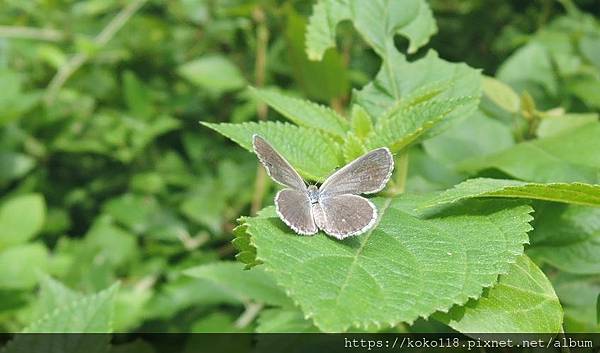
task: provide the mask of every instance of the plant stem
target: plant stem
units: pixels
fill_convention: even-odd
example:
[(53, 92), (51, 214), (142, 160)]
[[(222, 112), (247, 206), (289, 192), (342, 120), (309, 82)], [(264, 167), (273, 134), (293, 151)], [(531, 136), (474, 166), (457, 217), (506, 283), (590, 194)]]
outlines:
[(64, 40), (67, 36), (62, 32), (57, 30), (46, 28), (41, 28), (18, 26), (0, 26), (0, 37), (12, 38), (27, 39), (40, 40), (54, 42), (58, 42)]
[[(255, 70), (255, 85), (260, 88), (264, 86), (266, 74), (267, 55), (267, 51), (269, 36), (268, 28), (265, 23), (265, 15), (262, 9), (258, 7), (253, 13), (253, 17), (257, 24), (256, 35), (256, 47)], [(254, 191), (251, 206), (251, 214), (254, 215), (262, 208), (262, 201), (267, 188), (268, 179), (264, 168), (259, 164), (257, 168)], [(257, 103), (257, 115), (260, 120), (267, 120), (268, 107), (264, 102)]]
[(406, 182), (408, 170), (408, 163), (409, 161), (408, 156), (408, 152), (404, 149), (397, 157), (395, 160), (395, 171), (394, 175), (393, 184), (391, 188), (385, 193), (392, 197), (401, 194), (405, 192), (406, 186)]
[[(93, 42), (98, 48), (105, 46), (125, 24), (142, 6), (148, 0), (134, 0), (117, 14), (98, 35), (94, 38)], [(86, 53), (79, 53), (74, 55), (62, 66), (59, 69), (48, 85), (45, 97), (46, 102), (51, 105), (56, 95), (60, 89), (73, 73), (79, 69), (91, 56)]]
[(249, 325), (253, 321), (263, 308), (263, 304), (257, 303), (247, 303), (245, 310), (236, 321), (233, 325), (237, 328), (243, 328)]

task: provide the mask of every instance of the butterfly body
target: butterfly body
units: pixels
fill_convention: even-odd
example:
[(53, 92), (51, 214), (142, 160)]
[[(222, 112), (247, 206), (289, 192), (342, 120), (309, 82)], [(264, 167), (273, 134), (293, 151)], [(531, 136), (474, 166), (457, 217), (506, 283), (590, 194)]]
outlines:
[(308, 186), (288, 162), (271, 146), (261, 136), (253, 135), (253, 147), (259, 159), (272, 179), (286, 187), (277, 193), (275, 200), (277, 214), (292, 230), (301, 235), (312, 235), (322, 230), (329, 235), (339, 239), (363, 233), (373, 227), (377, 218), (377, 209), (371, 201), (358, 195), (378, 192), (383, 189), (390, 177), (393, 169), (393, 158), (391, 152), (386, 148), (381, 148), (371, 151), (351, 162), (328, 177), (320, 187), (313, 185)]

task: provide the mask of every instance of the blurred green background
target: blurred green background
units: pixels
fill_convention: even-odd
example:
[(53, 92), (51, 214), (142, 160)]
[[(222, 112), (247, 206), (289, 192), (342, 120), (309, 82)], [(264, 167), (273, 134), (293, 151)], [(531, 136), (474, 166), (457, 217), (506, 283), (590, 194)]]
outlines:
[[(253, 323), (240, 324), (240, 316), (248, 312), (245, 300), (214, 284), (182, 275), (182, 269), (235, 257), (231, 233), (239, 216), (252, 214), (271, 202), (275, 186), (270, 183), (266, 192), (255, 192), (256, 158), (214, 132), (199, 125), (199, 121), (234, 122), (281, 118), (254, 99), (246, 86), (271, 87), (325, 104), (345, 114), (352, 89), (361, 87), (373, 78), (381, 62), (347, 22), (339, 28), (337, 50), (329, 50), (321, 62), (309, 62), (304, 52), (304, 32), (313, 1), (225, 0), (0, 0), (0, 332), (20, 331), (54, 306), (37, 289), (60, 291), (66, 300), (99, 291), (119, 282), (112, 330), (120, 332), (145, 331), (183, 332), (253, 330)], [(599, 2), (595, 0), (567, 1), (539, 0), (525, 1), (431, 0), (430, 4), (439, 28), (429, 44), (408, 58), (417, 58), (433, 48), (446, 60), (466, 63), (508, 83), (519, 93), (527, 90), (540, 111), (560, 107), (570, 112), (597, 112), (600, 108), (600, 49)], [(408, 182), (408, 190), (432, 190), (447, 187), (458, 180), (424, 182), (417, 174), (431, 170), (417, 163)], [(397, 38), (397, 47), (406, 52), (407, 41)]]

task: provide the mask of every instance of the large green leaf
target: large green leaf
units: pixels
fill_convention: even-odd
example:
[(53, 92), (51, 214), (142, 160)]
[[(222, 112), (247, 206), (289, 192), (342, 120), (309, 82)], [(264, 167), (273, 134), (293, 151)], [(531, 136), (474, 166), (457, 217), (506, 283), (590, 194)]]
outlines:
[(502, 151), (514, 145), (515, 141), (510, 127), (498, 121), (487, 116), (480, 110), (479, 110), (464, 120), (438, 135), (428, 139), (422, 143), (427, 154), (438, 160), (443, 162), (449, 167), (455, 169), (458, 164), (466, 159), (484, 156)]
[(427, 43), (429, 39), (437, 30), (430, 8), (424, 0), (405, 0), (401, 1), (383, 0), (362, 1), (358, 0), (320, 0), (314, 7), (312, 16), (310, 18), (306, 36), (307, 52), (310, 58), (314, 60), (319, 60), (323, 57), (323, 53), (329, 48), (335, 46), (335, 34), (338, 23), (349, 18), (363, 38), (381, 57), (385, 57), (389, 52), (395, 50), (394, 43), (394, 35), (399, 34), (411, 41), (407, 52), (412, 53)]
[(568, 332), (600, 332), (600, 322), (598, 322), (597, 314), (598, 296), (600, 292), (600, 275), (577, 275), (561, 272), (551, 280), (564, 308), (565, 312), (564, 318), (565, 324), (565, 330)]
[[(461, 106), (455, 108), (445, 120), (449, 123), (453, 120), (465, 118), (475, 110), (478, 104), (478, 100), (481, 95), (481, 77), (479, 72), (464, 64), (456, 64), (440, 59), (435, 52), (430, 51), (425, 57), (410, 63), (401, 53), (394, 52), (384, 59), (384, 64), (373, 81), (357, 92), (354, 98), (360, 105), (364, 107), (371, 116), (377, 119), (384, 115), (410, 97), (416, 96), (418, 92), (430, 92), (431, 99), (436, 100), (467, 99)], [(437, 131), (442, 131), (439, 127)]]
[(287, 55), (291, 68), (291, 74), (300, 88), (306, 95), (309, 98), (327, 102), (334, 98), (343, 96), (349, 92), (349, 82), (348, 73), (344, 59), (341, 54), (334, 50), (328, 50), (320, 61), (309, 60), (305, 50), (305, 43), (306, 21), (304, 17), (299, 15), (294, 11), (292, 6), (287, 7), (287, 21), (285, 31), (285, 37), (287, 46)]
[(396, 199), (374, 198), (380, 214), (377, 227), (367, 233), (344, 241), (337, 241), (320, 233), (314, 237), (298, 236), (281, 222), (272, 209), (259, 217), (242, 219), (257, 251), (257, 258), (309, 318), (323, 331), (344, 331), (351, 327), (370, 328), (395, 325), (400, 322), (412, 322), (419, 317), (426, 317), (436, 311), (449, 309), (452, 305), (465, 303), (468, 299), (480, 297), (482, 289), (495, 283), (499, 274), (506, 273), (510, 266), (523, 252), (523, 244), (527, 242), (531, 208), (510, 202), (474, 201), (431, 218), (419, 217), (413, 213), (414, 201), (401, 197)]
[(505, 275), (501, 275), (498, 283), (480, 298), (476, 300), (470, 300), (466, 305), (454, 307), (447, 313), (435, 316), (456, 330), (465, 333), (492, 333), (496, 332), (524, 333), (541, 332), (558, 333), (561, 329), (563, 312), (558, 298), (550, 282), (543, 273), (527, 256), (523, 255), (511, 267), (509, 272)]
[(252, 134), (259, 134), (264, 138), (296, 168), (305, 177), (312, 180), (322, 181), (342, 163), (343, 158), (339, 146), (328, 137), (316, 130), (278, 122), (262, 122), (258, 123), (231, 124), (227, 123), (218, 124), (206, 123), (202, 124), (224, 135), (249, 151), (253, 151), (252, 146)]
[(534, 229), (531, 235), (531, 246), (527, 252), (535, 261), (548, 263), (566, 272), (584, 274), (600, 273), (600, 223), (600, 209), (581, 206), (571, 206), (545, 203), (541, 203), (535, 206), (537, 216), (534, 225)]
[(288, 96), (277, 92), (273, 90), (252, 89), (252, 92), (260, 99), (291, 121), (298, 125), (321, 130), (324, 132), (338, 136), (343, 137), (349, 129), (349, 123), (330, 108), (308, 101)]
[(47, 271), (48, 261), (48, 251), (46, 247), (39, 243), (29, 243), (16, 245), (0, 251), (0, 284), (0, 288), (7, 289), (31, 289), (37, 284), (39, 274)]
[(234, 262), (218, 262), (199, 266), (185, 270), (184, 273), (192, 277), (208, 280), (224, 290), (229, 292), (234, 296), (239, 297), (241, 302), (252, 300), (273, 305), (289, 306), (291, 303), (289, 299), (281, 289), (277, 287), (274, 280), (271, 275), (259, 267), (251, 270), (244, 270), (242, 264)]
[(0, 249), (13, 245), (24, 243), (36, 235), (42, 228), (45, 218), (46, 209), (44, 200), (42, 196), (38, 194), (27, 194), (18, 196), (7, 201), (0, 207)]
[(546, 184), (534, 183), (530, 183), (514, 180), (495, 179), (483, 178), (477, 178), (468, 180), (430, 199), (420, 207), (431, 207), (443, 204), (456, 202), (467, 198), (482, 197), (524, 198), (600, 207), (600, 185), (594, 185), (579, 183), (550, 183)]
[(508, 149), (493, 155), (466, 161), (459, 166), (463, 169), (472, 172), (489, 168), (495, 168), (522, 180), (537, 182), (579, 182), (595, 184), (600, 182), (600, 123), (595, 122), (578, 128), (570, 129), (560, 134), (545, 138), (520, 143)]

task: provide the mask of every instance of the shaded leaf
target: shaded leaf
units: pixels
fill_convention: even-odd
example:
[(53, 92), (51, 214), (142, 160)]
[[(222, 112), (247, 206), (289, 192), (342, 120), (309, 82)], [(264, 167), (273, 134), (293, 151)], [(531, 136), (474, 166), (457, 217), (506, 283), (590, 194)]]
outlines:
[(302, 313), (299, 309), (283, 308), (273, 308), (269, 309), (263, 310), (258, 318), (258, 325), (256, 328), (256, 333), (288, 333), (311, 332), (319, 332), (312, 322), (304, 318)]
[(285, 30), (285, 35), (287, 47), (287, 56), (292, 69), (291, 73), (295, 81), (310, 99), (316, 99), (327, 102), (331, 99), (345, 95), (349, 90), (349, 81), (343, 58), (336, 50), (328, 50), (320, 61), (309, 60), (305, 51), (305, 42), (306, 22), (305, 18), (297, 14), (290, 5), (287, 9), (287, 24)]
[(24, 154), (12, 152), (4, 152), (3, 150), (0, 154), (0, 183), (8, 182), (22, 177), (34, 168), (35, 164), (35, 160), (29, 156)]
[(600, 123), (593, 123), (574, 129), (570, 129), (561, 134), (545, 138), (520, 143), (499, 153), (466, 161), (458, 166), (462, 169), (472, 172), (488, 168), (495, 168), (519, 179), (535, 182), (578, 182), (594, 184), (600, 182)]
[(464, 120), (438, 135), (424, 141), (423, 145), (427, 154), (443, 162), (450, 168), (457, 169), (457, 165), (464, 160), (471, 158), (485, 156), (490, 154), (499, 152), (512, 146), (515, 144), (513, 134), (511, 128), (496, 120), (488, 117), (479, 110)]
[(571, 206), (545, 203), (541, 203), (535, 206), (537, 216), (534, 223), (534, 229), (530, 236), (532, 245), (526, 252), (537, 262), (547, 263), (564, 271), (572, 273), (585, 274), (600, 273), (600, 225), (600, 209), (581, 206)]
[(471, 300), (464, 306), (454, 307), (447, 313), (441, 313), (435, 317), (459, 332), (468, 333), (495, 333), (499, 332), (522, 333), (558, 333), (562, 327), (562, 308), (551, 283), (544, 274), (527, 256), (523, 255), (511, 267), (508, 273), (499, 277), (498, 283), (477, 300)]
[(245, 302), (251, 300), (268, 304), (273, 305), (289, 306), (291, 303), (281, 288), (277, 287), (274, 280), (270, 274), (266, 272), (260, 267), (249, 270), (244, 270), (242, 264), (234, 262), (217, 262), (191, 268), (184, 271), (184, 274), (196, 278), (207, 280), (229, 292), (233, 295), (240, 298), (240, 301)]

